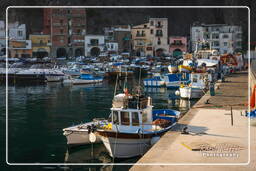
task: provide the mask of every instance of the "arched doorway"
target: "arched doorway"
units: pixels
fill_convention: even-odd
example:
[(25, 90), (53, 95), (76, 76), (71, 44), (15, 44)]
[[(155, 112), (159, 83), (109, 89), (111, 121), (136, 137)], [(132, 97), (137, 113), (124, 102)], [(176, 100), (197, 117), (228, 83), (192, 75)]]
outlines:
[(67, 53), (65, 48), (59, 48), (58, 47), (57, 51), (56, 55), (57, 53), (57, 58), (62, 58), (67, 56)]
[(81, 48), (77, 48), (75, 51), (75, 55), (76, 57), (81, 56), (83, 56), (84, 52), (83, 54), (83, 49)]
[(36, 53), (36, 57), (39, 58), (49, 57), (48, 56), (48, 52), (43, 48), (39, 48)]
[(100, 54), (100, 49), (97, 47), (93, 47), (90, 51), (90, 55), (94, 57), (98, 57)]
[(183, 56), (182, 55), (182, 51), (179, 49), (175, 49), (173, 52), (173, 57)]
[(159, 57), (164, 56), (164, 49), (160, 48), (158, 50), (157, 48), (155, 55)]

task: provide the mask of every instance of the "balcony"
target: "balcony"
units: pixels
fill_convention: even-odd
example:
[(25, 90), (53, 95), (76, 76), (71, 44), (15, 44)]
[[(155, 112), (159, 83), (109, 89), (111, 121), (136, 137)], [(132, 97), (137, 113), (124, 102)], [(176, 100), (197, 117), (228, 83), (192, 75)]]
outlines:
[(32, 43), (34, 47), (48, 46), (49, 46), (48, 43)]
[(145, 37), (145, 34), (136, 34), (136, 37)]
[(154, 26), (157, 28), (162, 28), (164, 26), (160, 24), (158, 24)]
[(174, 46), (185, 46), (185, 44), (183, 43), (172, 43), (169, 45)]
[(164, 35), (162, 33), (158, 33), (154, 35), (157, 37), (162, 37)]
[(105, 46), (105, 44), (100, 44), (94, 43), (92, 44), (87, 44), (88, 47), (99, 46)]

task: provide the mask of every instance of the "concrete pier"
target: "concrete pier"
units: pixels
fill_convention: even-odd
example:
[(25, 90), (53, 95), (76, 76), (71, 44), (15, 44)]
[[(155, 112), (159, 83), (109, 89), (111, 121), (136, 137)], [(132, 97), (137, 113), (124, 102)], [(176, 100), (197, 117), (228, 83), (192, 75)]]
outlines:
[[(229, 169), (236, 170), (256, 170), (256, 127), (249, 126), (249, 119), (243, 115), (248, 108), (248, 73), (244, 72), (239, 72), (228, 77), (224, 83), (218, 83), (215, 96), (210, 96), (208, 93), (199, 100), (187, 113), (184, 117), (180, 119), (177, 125), (172, 130), (168, 132), (131, 168), (132, 171), (139, 170), (158, 170), (199, 170), (225, 170)], [(249, 128), (251, 128), (251, 151), (249, 148)], [(183, 127), (187, 127), (188, 134), (181, 134)], [(202, 164), (210, 164), (207, 166), (198, 166)], [(154, 166), (150, 165), (139, 165), (142, 164), (154, 164)], [(182, 166), (183, 164), (187, 164), (187, 166)], [(221, 164), (219, 166), (214, 164)]]

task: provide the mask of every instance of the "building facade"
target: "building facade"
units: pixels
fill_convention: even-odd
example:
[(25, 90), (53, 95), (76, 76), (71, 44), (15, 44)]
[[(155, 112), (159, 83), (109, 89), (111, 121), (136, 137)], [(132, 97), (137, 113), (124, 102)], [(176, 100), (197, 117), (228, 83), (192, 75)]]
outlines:
[(168, 35), (168, 19), (166, 18), (151, 18), (150, 17), (149, 22), (150, 33), (152, 37), (152, 42), (153, 46), (154, 56), (161, 56), (164, 54), (168, 54), (169, 52)]
[(131, 31), (132, 37), (132, 44), (133, 54), (136, 56), (153, 56), (153, 49), (152, 36), (150, 33), (149, 23), (145, 23), (140, 25), (134, 26), (133, 26)]
[(109, 42), (104, 44), (106, 44), (107, 53), (108, 52), (110, 54), (118, 54), (118, 43), (114, 42)]
[(150, 18), (148, 23), (143, 24), (132, 27), (132, 44), (135, 55), (140, 56), (161, 56), (169, 53), (168, 36), (168, 19), (166, 18)]
[(31, 39), (32, 47), (32, 53), (33, 57), (41, 58), (45, 57), (49, 57), (51, 48), (50, 35), (36, 34), (30, 34), (29, 37), (30, 41)]
[(111, 42), (115, 43), (114, 42), (118, 44), (118, 53), (129, 52), (130, 54), (131, 50), (131, 29), (130, 25), (116, 25), (118, 26), (106, 27), (105, 26), (104, 31), (105, 39), (106, 43)]
[(169, 47), (170, 47), (169, 51), (171, 55), (175, 57), (178, 56), (182, 55), (182, 54), (187, 52), (187, 39), (186, 37), (178, 36), (173, 36), (169, 37)]
[(10, 40), (9, 43), (9, 48), (8, 46), (9, 53), (9, 57), (21, 58), (25, 58), (32, 57), (32, 47), (31, 40)]
[(43, 34), (48, 34), (52, 37), (50, 37), (52, 45), (51, 54), (55, 57), (65, 57), (84, 56), (84, 37), (86, 34), (86, 13), (85, 9), (74, 8), (70, 9), (66, 8), (62, 8), (60, 9), (44, 9), (44, 20), (43, 18), (44, 25)]
[(222, 24), (202, 24), (200, 25), (195, 25), (191, 27), (191, 50), (194, 51), (199, 50), (203, 48), (200, 44), (200, 42), (206, 42), (209, 44), (209, 48), (212, 49), (216, 50), (221, 54), (233, 53), (236, 52), (241, 51), (242, 47), (242, 30), (241, 26), (237, 26)]
[(8, 26), (8, 33), (9, 31), (8, 36), (9, 40), (26, 40), (26, 25), (24, 24), (19, 24), (19, 22), (14, 22), (16, 23), (9, 23)]
[(4, 21), (0, 21), (0, 56), (7, 54), (6, 53), (6, 37), (5, 30), (6, 32), (5, 27), (5, 22)]
[(88, 56), (97, 57), (102, 53), (106, 51), (107, 51), (107, 49), (105, 45), (105, 36), (103, 35), (86, 35), (84, 39), (85, 39), (84, 44), (85, 44), (84, 48), (85, 52), (85, 56)]

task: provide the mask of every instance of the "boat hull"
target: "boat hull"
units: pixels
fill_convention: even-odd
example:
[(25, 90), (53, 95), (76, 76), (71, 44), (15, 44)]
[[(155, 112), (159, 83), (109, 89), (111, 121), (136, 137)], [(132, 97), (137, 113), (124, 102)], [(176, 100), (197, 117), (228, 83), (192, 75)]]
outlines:
[[(71, 132), (67, 131), (65, 132), (64, 130), (64, 134), (66, 137), (67, 141), (67, 145), (71, 146), (75, 146), (82, 145), (91, 144), (92, 142), (90, 141), (88, 131), (75, 131)], [(99, 143), (101, 142), (100, 138), (96, 136), (96, 141), (93, 143)]]
[(150, 145), (151, 138), (142, 139), (132, 139), (122, 138), (106, 137), (102, 136), (101, 139), (101, 140), (105, 146), (109, 153), (111, 157), (120, 158), (128, 158), (137, 156), (142, 155), (149, 149), (151, 144)]
[(202, 97), (204, 93), (202, 89), (198, 88), (186, 87), (181, 88), (179, 89), (180, 93), (180, 97), (184, 99), (197, 99)]
[(164, 87), (165, 85), (165, 81), (151, 80), (145, 80), (147, 81), (144, 80), (143, 82), (145, 87)]

